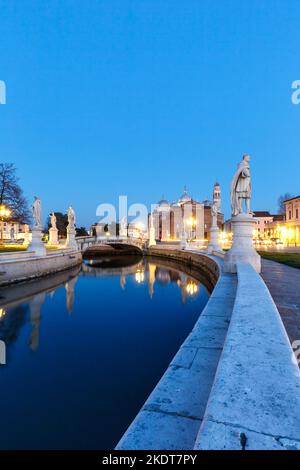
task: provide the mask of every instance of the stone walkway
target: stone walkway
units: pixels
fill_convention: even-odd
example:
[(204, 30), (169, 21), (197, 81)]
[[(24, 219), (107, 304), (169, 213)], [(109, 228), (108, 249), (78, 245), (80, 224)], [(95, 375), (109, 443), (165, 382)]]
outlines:
[(276, 304), (280, 314), (291, 343), (295, 340), (300, 340), (300, 269), (293, 268), (286, 265), (263, 259), (262, 260), (262, 276)]

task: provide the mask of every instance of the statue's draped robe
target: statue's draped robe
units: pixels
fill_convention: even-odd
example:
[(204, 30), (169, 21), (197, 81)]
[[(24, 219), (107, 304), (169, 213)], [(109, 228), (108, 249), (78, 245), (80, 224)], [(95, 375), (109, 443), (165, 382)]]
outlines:
[(237, 215), (239, 212), (239, 199), (249, 199), (251, 196), (251, 188), (250, 171), (249, 166), (246, 162), (242, 161), (239, 165), (238, 169), (233, 178), (231, 186), (231, 199), (232, 215)]

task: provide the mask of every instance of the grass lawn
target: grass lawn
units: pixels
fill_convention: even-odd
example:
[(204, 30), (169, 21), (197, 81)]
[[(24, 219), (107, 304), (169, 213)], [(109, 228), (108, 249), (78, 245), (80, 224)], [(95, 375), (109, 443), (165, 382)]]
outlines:
[(27, 247), (22, 245), (18, 245), (2, 246), (0, 244), (0, 253), (12, 252), (25, 251), (26, 251)]
[(270, 252), (263, 251), (259, 251), (259, 254), (264, 258), (269, 260), (278, 262), (296, 268), (300, 269), (300, 253), (289, 253), (291, 252), (286, 253)]

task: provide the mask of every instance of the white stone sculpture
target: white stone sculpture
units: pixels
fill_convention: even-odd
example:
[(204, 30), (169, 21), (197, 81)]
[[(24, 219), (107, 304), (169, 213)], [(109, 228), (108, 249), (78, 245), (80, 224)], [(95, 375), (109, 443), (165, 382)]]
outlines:
[[(250, 264), (255, 268), (257, 272), (261, 272), (261, 258), (253, 246), (253, 234), (255, 223), (252, 213), (250, 211), (251, 189), (250, 162), (250, 156), (245, 154), (241, 163), (240, 163), (232, 181), (231, 188), (231, 201), (232, 217), (231, 221), (233, 236), (233, 243), (231, 249), (225, 254), (224, 263), (224, 272), (237, 273), (237, 262), (245, 262)], [(246, 212), (243, 211), (243, 202), (245, 203)]]
[(58, 230), (56, 224), (56, 220), (57, 220), (55, 215), (53, 211), (50, 215), (50, 219), (51, 227), (49, 230), (49, 240), (48, 245), (57, 245), (59, 244), (58, 237)]
[(149, 219), (150, 224), (149, 229), (149, 240), (148, 244), (150, 248), (150, 246), (154, 246), (156, 245), (155, 230), (154, 223), (153, 214), (150, 214), (150, 221)]
[(36, 195), (32, 207), (33, 219), (34, 221), (32, 229), (32, 240), (29, 246), (29, 251), (34, 251), (36, 256), (42, 256), (46, 255), (46, 250), (43, 242), (42, 241), (42, 227), (41, 204), (41, 200)]
[(50, 216), (50, 218), (51, 228), (56, 229), (57, 229), (56, 222), (57, 220), (55, 215), (53, 211)]
[(77, 249), (77, 245), (75, 237), (76, 235), (75, 225), (76, 223), (76, 218), (75, 213), (71, 205), (68, 209), (68, 217), (67, 236), (67, 241), (66, 245), (68, 248)]
[(68, 226), (70, 230), (75, 230), (76, 218), (75, 213), (72, 207), (70, 206), (68, 209)]
[(41, 201), (39, 197), (35, 196), (34, 201), (32, 207), (33, 216), (34, 222), (34, 227), (42, 228), (41, 215)]
[(214, 198), (211, 208), (211, 214), (212, 222), (210, 232), (210, 241), (208, 245), (208, 250), (207, 248), (208, 253), (212, 253), (214, 251), (222, 251), (222, 249), (219, 242), (219, 228), (217, 222), (218, 213), (219, 205), (219, 201), (215, 199)]
[(251, 186), (250, 163), (250, 156), (246, 153), (238, 166), (238, 168), (233, 178), (231, 186), (231, 205), (232, 217), (244, 212), (243, 211), (243, 201), (245, 201), (246, 209), (246, 213), (249, 214), (250, 212)]

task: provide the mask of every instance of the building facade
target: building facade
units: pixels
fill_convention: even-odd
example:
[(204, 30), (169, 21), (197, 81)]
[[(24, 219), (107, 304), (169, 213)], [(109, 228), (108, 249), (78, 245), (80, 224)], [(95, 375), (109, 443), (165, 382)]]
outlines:
[(284, 202), (285, 206), (286, 216), (286, 237), (290, 244), (300, 244), (300, 195), (287, 200)]
[(5, 241), (17, 242), (18, 241), (25, 240), (25, 241), (29, 240), (29, 226), (26, 224), (21, 223), (17, 220), (13, 219), (12, 219), (1, 222), (0, 232), (0, 238)]
[[(171, 203), (164, 199), (160, 200), (156, 208), (153, 213), (153, 220), (155, 231), (155, 239), (161, 241), (180, 241), (185, 231), (186, 239), (198, 241), (209, 240), (210, 232), (210, 228), (212, 223), (211, 210), (211, 201), (200, 202), (194, 199), (190, 196), (185, 188), (182, 194), (177, 201)], [(213, 198), (218, 201), (218, 225), (222, 228), (224, 220), (223, 214), (221, 212), (221, 192), (220, 185), (216, 182), (214, 189)]]

